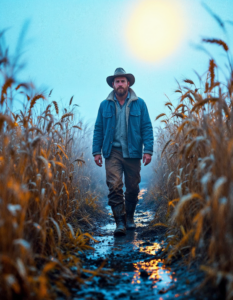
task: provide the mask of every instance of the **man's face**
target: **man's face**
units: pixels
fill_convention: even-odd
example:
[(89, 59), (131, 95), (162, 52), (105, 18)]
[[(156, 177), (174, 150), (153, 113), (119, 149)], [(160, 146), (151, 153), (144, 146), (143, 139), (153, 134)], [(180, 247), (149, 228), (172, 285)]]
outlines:
[(129, 83), (126, 77), (116, 77), (114, 80), (113, 84), (113, 88), (117, 96), (121, 97), (127, 94), (128, 93)]

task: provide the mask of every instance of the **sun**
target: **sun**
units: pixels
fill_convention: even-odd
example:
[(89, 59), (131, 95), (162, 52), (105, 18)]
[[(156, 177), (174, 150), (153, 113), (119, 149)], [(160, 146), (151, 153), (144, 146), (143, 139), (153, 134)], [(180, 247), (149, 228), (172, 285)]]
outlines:
[(185, 23), (183, 14), (180, 7), (174, 2), (178, 2), (174, 0), (143, 0), (139, 2), (130, 14), (127, 24), (126, 33), (126, 39), (130, 53), (142, 60), (149, 62), (155, 62), (172, 54), (179, 46), (185, 34)]

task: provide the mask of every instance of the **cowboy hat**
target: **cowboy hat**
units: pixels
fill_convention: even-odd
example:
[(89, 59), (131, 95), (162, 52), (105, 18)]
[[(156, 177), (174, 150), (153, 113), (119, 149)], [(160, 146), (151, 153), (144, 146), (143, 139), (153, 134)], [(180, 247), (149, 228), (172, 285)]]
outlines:
[(110, 76), (107, 77), (106, 80), (109, 86), (112, 87), (112, 84), (115, 78), (118, 77), (122, 76), (127, 78), (130, 84), (131, 87), (135, 82), (135, 78), (134, 75), (124, 72), (126, 71), (122, 68), (117, 68), (114, 73), (114, 75)]

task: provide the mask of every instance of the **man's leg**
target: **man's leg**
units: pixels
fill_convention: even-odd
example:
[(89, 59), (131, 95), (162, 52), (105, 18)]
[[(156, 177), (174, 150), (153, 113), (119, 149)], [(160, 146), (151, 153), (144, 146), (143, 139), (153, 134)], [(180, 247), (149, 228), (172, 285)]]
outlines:
[(113, 235), (125, 235), (126, 230), (125, 225), (125, 221), (126, 217), (124, 200), (123, 193), (123, 187), (122, 176), (123, 174), (122, 153), (116, 150), (112, 150), (110, 157), (105, 160), (106, 176), (106, 182), (109, 189), (108, 200), (109, 198), (108, 204), (111, 206), (116, 224), (116, 229)]
[(125, 199), (126, 212), (127, 220), (126, 227), (129, 229), (135, 229), (136, 227), (135, 223), (134, 222), (134, 214), (138, 200), (138, 195), (140, 190), (139, 188), (139, 184), (141, 180), (140, 173), (141, 167), (141, 163), (140, 159), (130, 159), (130, 158), (124, 160), (124, 164), (125, 186), (126, 186)]

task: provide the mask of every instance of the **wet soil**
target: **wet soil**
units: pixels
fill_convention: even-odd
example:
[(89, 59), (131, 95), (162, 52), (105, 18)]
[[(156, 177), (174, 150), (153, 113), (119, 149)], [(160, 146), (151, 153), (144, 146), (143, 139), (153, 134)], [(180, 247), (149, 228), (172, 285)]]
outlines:
[(126, 236), (120, 237), (114, 237), (113, 234), (115, 227), (115, 223), (109, 207), (109, 216), (107, 220), (103, 221), (96, 232), (94, 238), (100, 242), (92, 244), (96, 251), (91, 251), (82, 256), (84, 264), (83, 268), (91, 270), (95, 270), (105, 262), (103, 270), (113, 269), (113, 273), (99, 277), (95, 277), (83, 287), (80, 291), (76, 291), (72, 299), (96, 299), (100, 300), (105, 299), (160, 299), (158, 300), (167, 299), (219, 299), (218, 295), (207, 287), (202, 293), (198, 287), (204, 280), (204, 274), (198, 270), (198, 266), (193, 265), (189, 268), (184, 264), (182, 259), (174, 260), (171, 265), (165, 265), (163, 258), (163, 251), (166, 245), (164, 231), (162, 228), (158, 233), (147, 232), (146, 228), (153, 218), (153, 211), (143, 203), (143, 195), (147, 190), (142, 188), (141, 199), (137, 207), (135, 218), (137, 228), (134, 232), (128, 230)]

